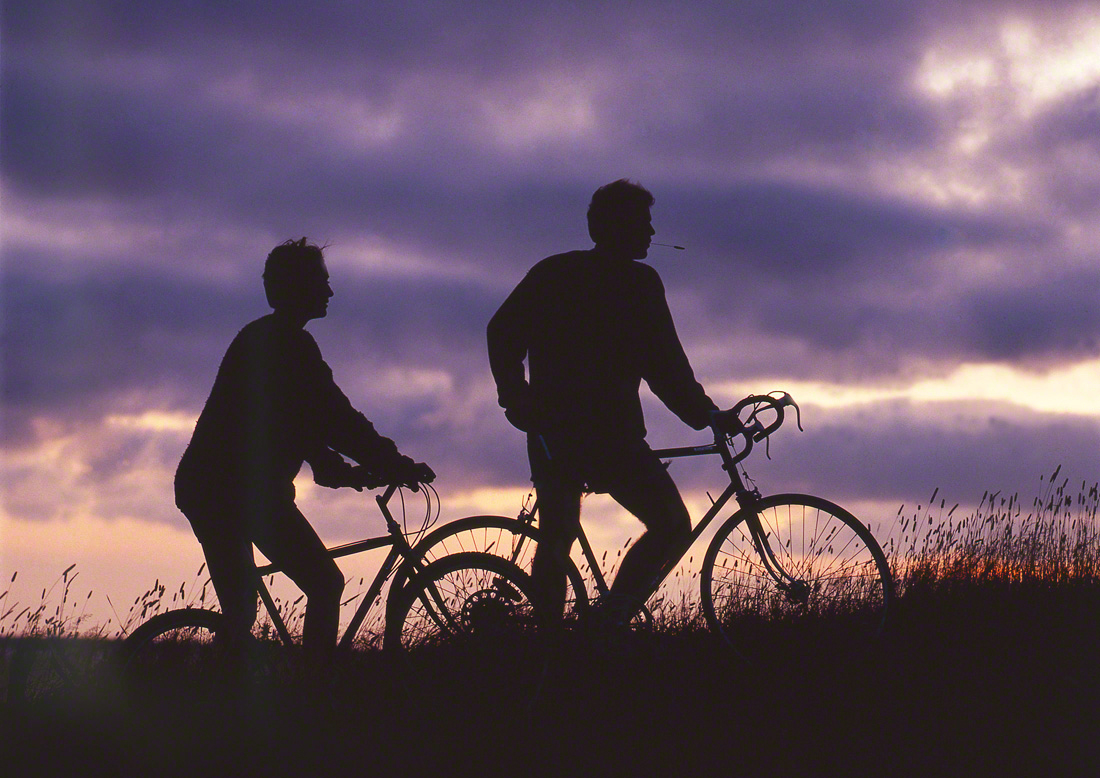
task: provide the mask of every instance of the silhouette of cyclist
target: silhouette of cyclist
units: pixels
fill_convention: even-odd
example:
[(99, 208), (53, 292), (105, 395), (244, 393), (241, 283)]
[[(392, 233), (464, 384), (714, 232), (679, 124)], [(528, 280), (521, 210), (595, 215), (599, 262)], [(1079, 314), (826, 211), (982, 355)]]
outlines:
[(690, 537), (690, 516), (670, 475), (648, 445), (639, 394), (641, 379), (686, 424), (700, 430), (716, 419), (716, 407), (695, 378), (675, 330), (660, 277), (652, 267), (637, 261), (646, 258), (654, 231), (651, 221), (652, 193), (623, 178), (595, 191), (586, 217), (594, 248), (554, 255), (536, 263), (492, 318), (487, 331), (489, 358), (500, 402), (510, 423), (528, 434), (528, 452), (544, 538), (537, 548), (532, 571), (536, 592), (553, 614), (563, 611), (566, 586), (563, 564), (576, 537), (584, 489), (608, 493), (647, 527), (624, 557), (603, 611), (614, 621), (624, 622), (644, 603), (640, 600), (673, 550)]
[(205, 554), (209, 573), (228, 626), (225, 642), (242, 646), (256, 617), (257, 581), (253, 544), (295, 582), (307, 597), (303, 645), (312, 654), (329, 652), (336, 644), (343, 576), (312, 527), (295, 505), (294, 479), (304, 461), (309, 463), (315, 482), (326, 487), (355, 486), (364, 482), (341, 453), (390, 483), (430, 482), (435, 476), (429, 467), (400, 454), (393, 441), (380, 435), (362, 413), (355, 410), (336, 383), (312, 336), (303, 329), (309, 320), (326, 316), (329, 299), (333, 296), (321, 248), (302, 239), (275, 246), (267, 258), (262, 281), (273, 312), (246, 325), (227, 349), (209, 397), (175, 475), (176, 504), (189, 520)]

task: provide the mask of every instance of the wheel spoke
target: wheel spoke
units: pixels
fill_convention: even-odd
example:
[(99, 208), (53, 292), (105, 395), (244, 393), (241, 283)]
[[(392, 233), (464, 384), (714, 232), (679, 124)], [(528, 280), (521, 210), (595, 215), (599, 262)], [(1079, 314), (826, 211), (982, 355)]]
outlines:
[(867, 528), (840, 507), (815, 497), (794, 495), (766, 498), (759, 503), (755, 514), (770, 559), (762, 560), (750, 530), (747, 510), (739, 512), (720, 528), (707, 553), (701, 577), (704, 609), (709, 624), (745, 654), (752, 654), (752, 642), (758, 639), (759, 629), (789, 628), (799, 623), (819, 623), (823, 620), (856, 617), (867, 625), (861, 634), (868, 639), (880, 629), (893, 592), (885, 557)]

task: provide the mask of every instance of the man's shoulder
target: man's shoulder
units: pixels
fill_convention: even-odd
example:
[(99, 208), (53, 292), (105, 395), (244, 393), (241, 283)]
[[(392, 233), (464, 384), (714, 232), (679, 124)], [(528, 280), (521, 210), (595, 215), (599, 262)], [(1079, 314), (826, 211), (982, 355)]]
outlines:
[(539, 274), (549, 274), (567, 271), (590, 260), (591, 251), (586, 250), (575, 250), (549, 256), (539, 261), (531, 268), (530, 273)]
[(296, 348), (316, 348), (316, 342), (308, 331), (300, 327), (290, 325), (275, 314), (267, 314), (248, 323), (239, 331), (232, 344), (239, 349)]
[(633, 274), (640, 279), (646, 282), (660, 284), (662, 283), (659, 273), (656, 269), (651, 266), (640, 261), (634, 260), (629, 265)]
[(630, 289), (639, 294), (646, 295), (663, 295), (664, 291), (663, 282), (657, 270), (649, 265), (637, 260), (632, 260), (619, 265), (624, 281)]

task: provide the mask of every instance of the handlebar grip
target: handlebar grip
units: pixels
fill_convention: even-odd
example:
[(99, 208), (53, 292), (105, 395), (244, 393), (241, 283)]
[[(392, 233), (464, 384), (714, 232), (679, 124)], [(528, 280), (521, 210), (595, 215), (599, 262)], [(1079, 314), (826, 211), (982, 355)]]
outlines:
[(774, 421), (766, 426), (759, 426), (753, 434), (753, 438), (757, 443), (767, 437), (783, 424), (785, 416), (784, 410), (787, 406), (795, 408), (799, 431), (803, 430), (800, 417), (800, 409), (789, 393), (784, 392), (777, 395), (773, 393), (765, 395), (750, 395), (734, 405), (730, 412), (738, 415), (744, 410), (752, 406), (766, 406), (766, 408), (755, 407), (750, 415), (750, 419), (756, 420), (759, 412), (763, 410), (772, 410), (776, 415)]
[(776, 402), (772, 402), (771, 409), (775, 411), (776, 416), (775, 420), (770, 424), (761, 428), (755, 435), (755, 440), (758, 442), (767, 437), (782, 425), (784, 418), (783, 404)]
[(363, 467), (358, 465), (351, 468), (349, 481), (348, 485), (359, 490), (364, 488), (373, 489), (389, 485), (389, 480), (374, 472), (370, 471)]
[(750, 423), (744, 424), (740, 432), (745, 442), (745, 446), (741, 451), (733, 453), (729, 464), (736, 464), (747, 458), (752, 452), (754, 445), (754, 440), (759, 440), (758, 435), (763, 428), (758, 420), (753, 418)]
[(769, 402), (775, 399), (765, 395), (750, 395), (735, 404), (730, 412), (736, 415), (751, 405), (763, 402)]
[[(723, 438), (743, 437), (745, 444), (744, 450), (732, 455), (732, 463), (739, 462), (748, 456), (752, 449), (754, 443), (762, 441), (783, 424), (786, 407), (793, 407), (796, 412), (798, 428), (802, 431), (799, 407), (790, 394), (777, 392), (764, 395), (751, 395), (738, 402), (728, 411), (716, 412), (716, 416), (735, 418), (740, 425), (739, 429), (731, 430), (724, 424), (716, 423), (718, 419), (711, 417), (716, 443), (723, 443), (723, 451), (727, 451)], [(770, 410), (775, 413), (775, 419), (768, 425), (764, 426), (758, 417), (759, 412)], [(740, 413), (751, 406), (752, 410), (746, 421), (741, 421)]]
[[(745, 409), (751, 406), (765, 405), (776, 413), (776, 418), (771, 424), (764, 426), (757, 424), (757, 429), (753, 434), (753, 439), (757, 442), (761, 441), (773, 432), (783, 423), (784, 415), (783, 408), (789, 395), (778, 398), (772, 395), (751, 395), (738, 402), (732, 410), (738, 414)], [(758, 422), (757, 415), (762, 409), (756, 407), (750, 416), (751, 419)]]

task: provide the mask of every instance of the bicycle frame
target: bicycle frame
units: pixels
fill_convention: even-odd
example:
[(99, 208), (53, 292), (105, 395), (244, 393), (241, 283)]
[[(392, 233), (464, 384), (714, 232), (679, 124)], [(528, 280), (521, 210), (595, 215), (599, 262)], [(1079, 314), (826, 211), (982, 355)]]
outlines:
[(746, 487), (737, 468), (738, 457), (733, 455), (725, 438), (717, 435), (714, 443), (702, 446), (661, 449), (654, 451), (660, 459), (666, 459), (719, 454), (723, 462), (722, 468), (729, 474), (730, 483), (693, 530), (688, 542), (661, 569), (659, 576), (647, 593), (647, 598), (652, 595), (731, 498), (735, 498), (740, 510), (748, 510), (746, 522), (755, 548), (765, 568), (781, 590), (796, 588), (801, 583), (785, 571), (773, 551), (756, 512), (751, 510), (761, 499), (760, 491)]
[[(424, 567), (406, 539), (401, 527), (388, 509), (388, 503), (399, 486), (390, 484), (384, 493), (375, 497), (377, 503), (387, 525), (388, 535), (356, 541), (328, 549), (329, 555), (334, 559), (386, 547), (390, 549), (337, 645), (340, 650), (349, 649), (370, 609), (378, 599), (386, 581), (397, 566), (402, 563), (410, 565), (415, 573)], [(257, 568), (259, 595), (282, 642), (288, 645), (294, 642), (264, 581), (263, 576), (281, 572), (277, 565), (270, 564)]]
[[(736, 466), (748, 451), (736, 455), (732, 452), (726, 437), (717, 434), (714, 443), (697, 446), (667, 448), (653, 450), (659, 459), (666, 460), (717, 454), (721, 457), (723, 469), (727, 472), (730, 482), (693, 529), (685, 544), (674, 551), (645, 593), (646, 601), (652, 596), (688, 551), (706, 530), (731, 499), (735, 499), (740, 510), (750, 509), (762, 499), (760, 491), (746, 487)], [(797, 590), (800, 582), (784, 570), (773, 551), (756, 513), (750, 510), (746, 521), (754, 546), (768, 573), (782, 590)], [(598, 594), (604, 597), (610, 589), (605, 580), (596, 555), (581, 525), (578, 525), (577, 539), (584, 557), (591, 571)], [(537, 500), (532, 507), (521, 512), (519, 520), (528, 524), (533, 523), (538, 506)], [(518, 544), (513, 556), (518, 556), (520, 549)]]

